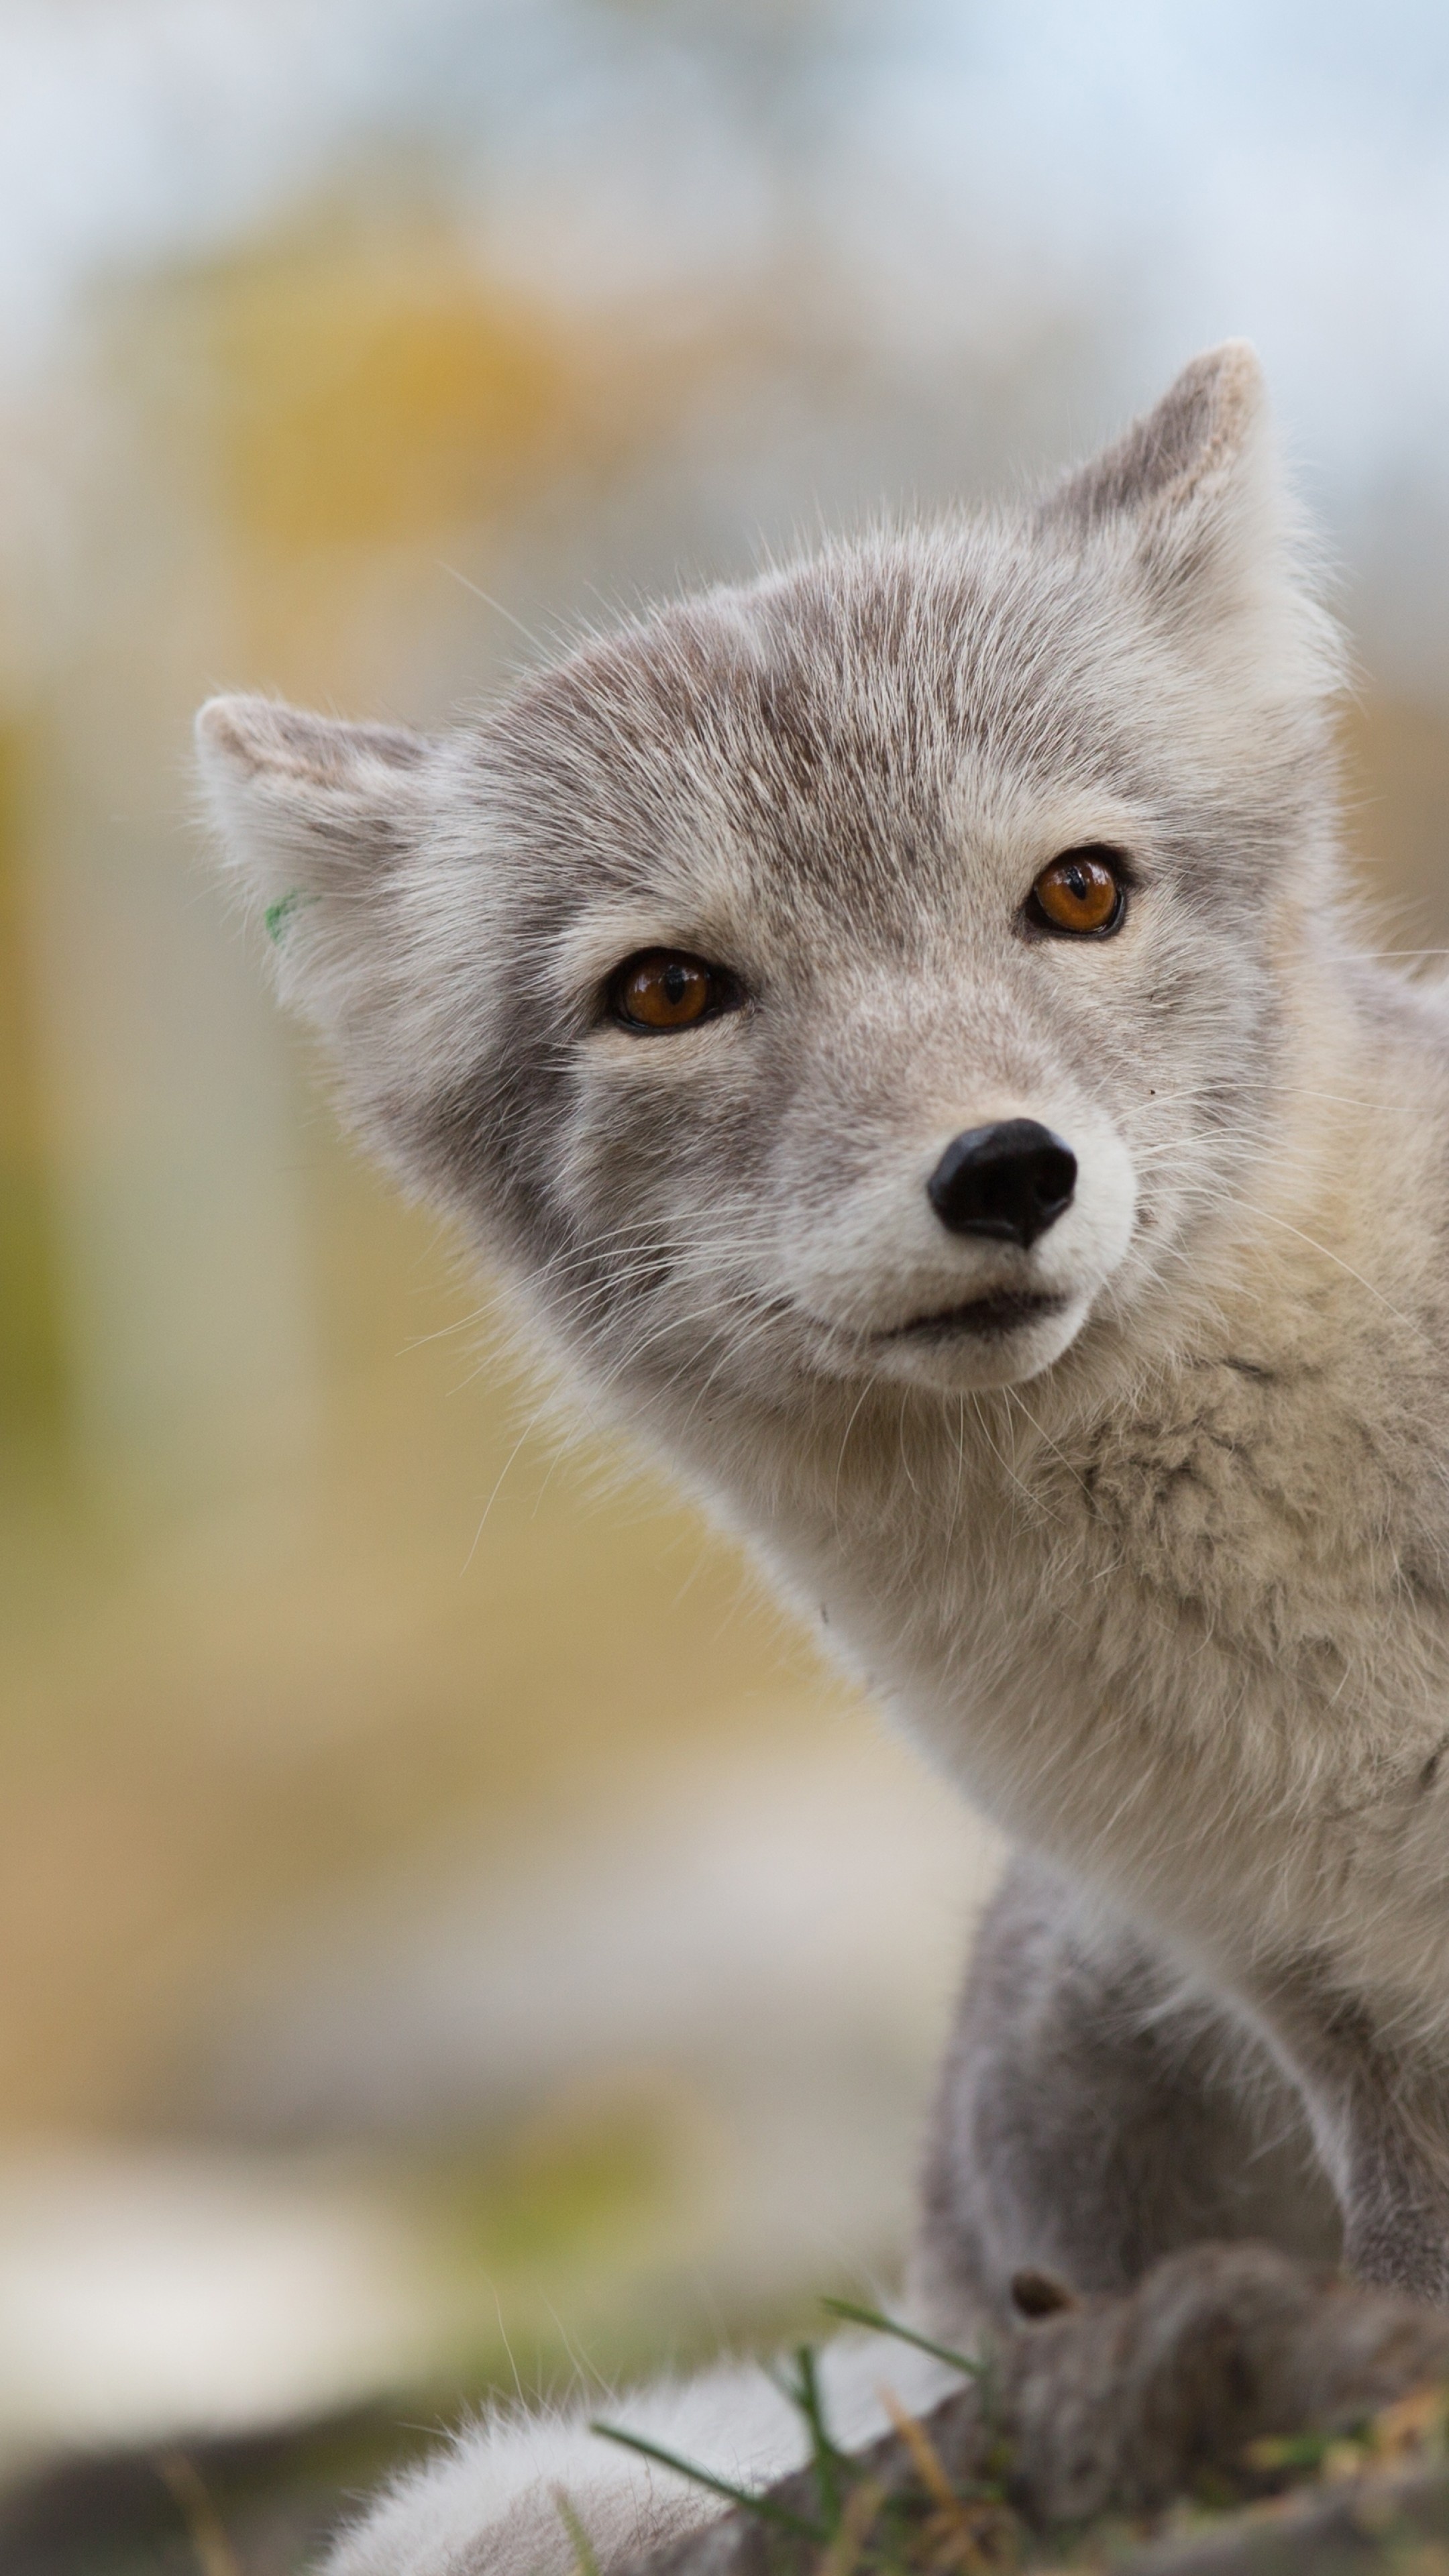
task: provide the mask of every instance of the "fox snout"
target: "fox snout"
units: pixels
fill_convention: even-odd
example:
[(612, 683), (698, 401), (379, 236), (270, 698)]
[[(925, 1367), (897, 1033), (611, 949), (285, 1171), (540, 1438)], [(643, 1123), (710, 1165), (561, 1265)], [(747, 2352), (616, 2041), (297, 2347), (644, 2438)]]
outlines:
[(1070, 1148), (1039, 1121), (1017, 1117), (959, 1133), (946, 1148), (926, 1184), (928, 1198), (940, 1222), (953, 1234), (1008, 1241), (1027, 1251), (1070, 1206), (1076, 1186), (1077, 1160)]

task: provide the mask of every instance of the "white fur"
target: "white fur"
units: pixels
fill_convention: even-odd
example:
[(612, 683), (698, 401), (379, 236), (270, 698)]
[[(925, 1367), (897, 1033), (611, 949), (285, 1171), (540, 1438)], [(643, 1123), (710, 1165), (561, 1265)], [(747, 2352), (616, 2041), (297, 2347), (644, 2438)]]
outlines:
[[(758, 2364), (721, 2364), (685, 2382), (665, 2382), (583, 2411), (497, 2414), (458, 2434), (446, 2452), (404, 2476), (354, 2531), (344, 2535), (328, 2561), (331, 2576), (576, 2576), (579, 2554), (558, 2500), (562, 2494), (578, 2516), (600, 2568), (617, 2566), (716, 2518), (727, 2507), (707, 2490), (606, 2441), (590, 2430), (591, 2417), (614, 2423), (746, 2490), (758, 2490), (804, 2464), (807, 2454), (801, 2416)], [(928, 2407), (961, 2381), (949, 2368), (898, 2342), (844, 2336), (821, 2354), (821, 2385), (827, 2424), (842, 2447), (856, 2448), (889, 2428), (879, 2392), (883, 2385), (913, 2413)]]

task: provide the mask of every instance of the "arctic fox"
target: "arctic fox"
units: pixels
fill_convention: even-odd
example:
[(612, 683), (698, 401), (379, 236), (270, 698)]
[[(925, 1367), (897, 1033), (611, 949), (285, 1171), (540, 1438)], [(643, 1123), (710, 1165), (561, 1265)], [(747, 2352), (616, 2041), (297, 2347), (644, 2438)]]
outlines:
[[(1332, 713), (1340, 656), (1272, 466), (1255, 357), (1232, 343), (1193, 362), (1150, 416), (1032, 506), (870, 537), (624, 625), (525, 681), (505, 705), (437, 741), (225, 698), (201, 713), (201, 751), (221, 831), (275, 933), (279, 983), (331, 1042), (351, 1118), (407, 1183), (450, 1211), (512, 1285), (545, 1349), (756, 1550), (778, 1586), (1021, 1849), (977, 1946), (942, 2087), (914, 2279), (916, 2304), (954, 2339), (1007, 2310), (1020, 2267), (1109, 2290), (1192, 2238), (1253, 2235), (1342, 2256), (1361, 2277), (1449, 2302), (1449, 1003), (1358, 954), (1338, 893)], [(481, 2432), (407, 2485), (342, 2550), (347, 2570), (452, 2571), (568, 2564), (548, 2482), (568, 2482), (607, 2560), (701, 2507), (556, 2424)], [(747, 2476), (790, 2463), (774, 2401), (709, 2383), (649, 2400), (651, 2424)]]

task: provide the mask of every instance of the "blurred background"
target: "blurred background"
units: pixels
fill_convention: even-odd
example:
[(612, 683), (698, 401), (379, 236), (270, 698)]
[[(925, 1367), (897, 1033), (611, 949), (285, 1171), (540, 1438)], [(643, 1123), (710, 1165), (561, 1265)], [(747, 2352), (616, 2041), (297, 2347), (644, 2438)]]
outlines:
[(12, 2480), (7, 2567), (93, 2563), (35, 2503), (38, 2463), (102, 2454), (90, 2525), (156, 2524), (147, 2567), (198, 2543), (197, 2499), (166, 2443), (265, 2497), (282, 2424), (315, 2421), (317, 2495), (489, 2388), (586, 2386), (809, 2319), (817, 2293), (887, 2278), (903, 2237), (923, 2102), (964, 1938), (996, 1864), (991, 1845), (760, 1601), (743, 1565), (628, 1464), (584, 1448), (560, 1457), (490, 1335), (487, 1288), (353, 1156), (214, 884), (193, 816), (188, 718), (215, 686), (262, 687), (349, 714), (444, 724), (578, 629), (675, 582), (737, 573), (820, 527), (1016, 485), (1105, 437), (1198, 347), (1234, 332), (1257, 340), (1359, 657), (1344, 733), (1354, 840), (1389, 948), (1433, 956), (1449, 925), (1449, 16), (1407, 0), (1226, 0), (1167, 9), (1128, 0), (0, 0), (0, 2475)]

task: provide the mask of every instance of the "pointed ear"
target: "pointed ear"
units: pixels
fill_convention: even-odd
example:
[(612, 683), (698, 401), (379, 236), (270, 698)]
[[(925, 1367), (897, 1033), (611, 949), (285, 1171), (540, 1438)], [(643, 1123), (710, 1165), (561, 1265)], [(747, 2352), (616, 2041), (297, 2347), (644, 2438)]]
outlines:
[(1045, 502), (1042, 517), (1053, 523), (1089, 530), (1107, 523), (1162, 524), (1184, 510), (1197, 511), (1252, 479), (1265, 443), (1266, 401), (1261, 367), (1249, 343), (1231, 340), (1191, 361), (1159, 403), (1099, 456), (1071, 474)]
[(274, 945), (282, 990), (324, 1022), (334, 1018), (350, 987), (365, 978), (398, 864), (415, 844), (424, 816), (424, 788), (431, 747), (424, 738), (400, 730), (330, 721), (257, 697), (214, 697), (196, 717), (197, 753), (209, 805), (230, 862)]
[(1318, 700), (1340, 677), (1341, 647), (1333, 624), (1314, 597), (1313, 565), (1293, 504), (1282, 486), (1271, 441), (1262, 369), (1249, 343), (1231, 340), (1191, 361), (1158, 404), (1098, 457), (1069, 475), (1039, 507), (1035, 525), (1069, 546), (1115, 557), (1129, 568), (1153, 607), (1198, 654), (1223, 657), (1252, 695)]

